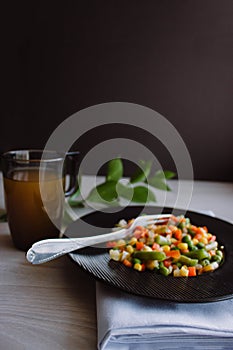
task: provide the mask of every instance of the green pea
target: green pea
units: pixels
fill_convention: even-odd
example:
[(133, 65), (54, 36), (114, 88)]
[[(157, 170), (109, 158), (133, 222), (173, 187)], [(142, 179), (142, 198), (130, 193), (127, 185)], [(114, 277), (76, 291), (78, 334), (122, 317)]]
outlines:
[(205, 245), (201, 242), (198, 242), (200, 243), (196, 243), (198, 244), (196, 245), (199, 249), (204, 248)]
[(137, 258), (133, 258), (133, 262), (134, 264), (138, 263), (141, 264), (141, 260)]
[(182, 239), (182, 242), (189, 244), (190, 244), (191, 240), (189, 235), (185, 235)]
[(201, 263), (203, 267), (209, 265), (210, 263), (211, 262), (207, 259), (203, 259)]

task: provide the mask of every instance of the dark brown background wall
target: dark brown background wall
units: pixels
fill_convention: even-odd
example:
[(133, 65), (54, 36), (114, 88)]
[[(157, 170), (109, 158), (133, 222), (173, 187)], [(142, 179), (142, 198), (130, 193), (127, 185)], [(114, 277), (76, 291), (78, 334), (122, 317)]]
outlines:
[[(157, 111), (171, 121), (183, 138), (190, 152), (193, 162), (195, 179), (203, 179), (233, 181), (233, 163), (232, 159), (233, 141), (233, 0), (190, 0), (152, 1), (76, 1), (64, 2), (62, 6), (55, 2), (39, 2), (34, 1), (9, 3), (3, 11), (3, 36), (1, 44), (2, 67), (1, 80), (4, 92), (1, 107), (0, 152), (15, 148), (42, 148), (53, 130), (65, 119), (79, 110), (98, 103), (117, 101), (131, 102), (147, 106)], [(104, 137), (106, 130), (101, 130), (79, 140), (78, 145), (83, 154)], [(163, 158), (163, 151), (153, 140), (147, 139), (148, 145), (155, 153), (160, 151)], [(174, 168), (168, 156), (165, 167)], [(109, 130), (109, 137), (116, 136)], [(120, 134), (125, 132), (119, 129)]]

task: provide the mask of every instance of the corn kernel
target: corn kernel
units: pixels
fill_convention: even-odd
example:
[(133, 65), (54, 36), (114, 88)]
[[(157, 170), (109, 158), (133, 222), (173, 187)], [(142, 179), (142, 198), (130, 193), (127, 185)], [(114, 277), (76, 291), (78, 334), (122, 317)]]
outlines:
[(143, 251), (152, 251), (152, 248), (148, 246), (144, 246)]
[(138, 263), (137, 263), (135, 264), (134, 265), (134, 269), (140, 271), (142, 271), (142, 265)]
[(170, 251), (170, 246), (168, 245), (164, 245), (162, 248), (165, 253), (168, 253), (166, 252)]
[(173, 270), (173, 276), (176, 277), (180, 277), (180, 269), (179, 268), (175, 268), (177, 269)]
[(194, 245), (197, 245), (199, 243), (198, 239), (194, 238), (193, 239), (192, 241)]
[(205, 272), (207, 272), (215, 270), (217, 267), (218, 269), (219, 264), (216, 262), (214, 262), (208, 265), (203, 267), (202, 271)]
[(181, 250), (187, 250), (188, 248), (188, 244), (186, 243), (180, 243), (176, 246)]
[(132, 254), (134, 251), (134, 247), (133, 249), (132, 245), (128, 245), (127, 244), (126, 249), (129, 254)]
[(117, 246), (125, 246), (126, 243), (125, 240), (121, 239), (117, 241)]
[(203, 267), (202, 271), (204, 272), (208, 272), (213, 271), (213, 266), (212, 268), (211, 264), (208, 265)]
[(202, 237), (201, 239), (200, 237), (200, 242), (204, 244), (204, 245), (208, 244), (208, 239), (206, 237)]
[(183, 265), (180, 270), (180, 276), (184, 277), (188, 277), (189, 273), (189, 271), (185, 265)]
[(157, 260), (151, 260), (147, 261), (146, 265), (147, 269), (151, 270), (155, 270), (154, 269), (159, 267), (159, 264)]
[(137, 238), (136, 237), (132, 237), (130, 240), (129, 244), (132, 245), (136, 244), (137, 240)]

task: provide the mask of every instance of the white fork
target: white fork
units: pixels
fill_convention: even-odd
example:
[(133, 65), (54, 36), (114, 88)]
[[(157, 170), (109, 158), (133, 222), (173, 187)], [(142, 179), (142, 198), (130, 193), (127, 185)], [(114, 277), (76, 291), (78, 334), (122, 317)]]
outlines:
[(110, 241), (122, 239), (128, 236), (132, 233), (136, 226), (145, 226), (155, 224), (162, 223), (170, 218), (172, 216), (169, 214), (160, 214), (158, 215), (145, 215), (137, 217), (128, 228), (125, 228), (117, 231), (99, 235), (95, 236), (79, 238), (68, 238), (48, 239), (39, 241), (33, 244), (26, 254), (27, 260), (33, 264), (39, 264), (44, 263), (76, 250), (89, 246)]

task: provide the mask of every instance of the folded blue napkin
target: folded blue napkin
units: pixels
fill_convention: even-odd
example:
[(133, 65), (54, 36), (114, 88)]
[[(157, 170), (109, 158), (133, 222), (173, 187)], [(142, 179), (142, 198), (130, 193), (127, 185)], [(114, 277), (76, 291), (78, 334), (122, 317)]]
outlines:
[[(98, 282), (96, 286), (97, 315), (98, 333), (98, 350), (105, 350), (194, 350), (233, 350), (233, 299), (216, 302), (206, 303), (177, 303), (157, 300), (129, 294)], [(206, 211), (204, 213), (214, 216), (214, 212)]]
[(178, 349), (203, 350), (233, 350), (233, 299), (216, 302), (196, 304), (167, 302), (139, 296), (134, 296), (98, 282), (96, 286), (97, 310), (98, 334), (98, 350), (145, 350), (149, 349), (158, 350)]

